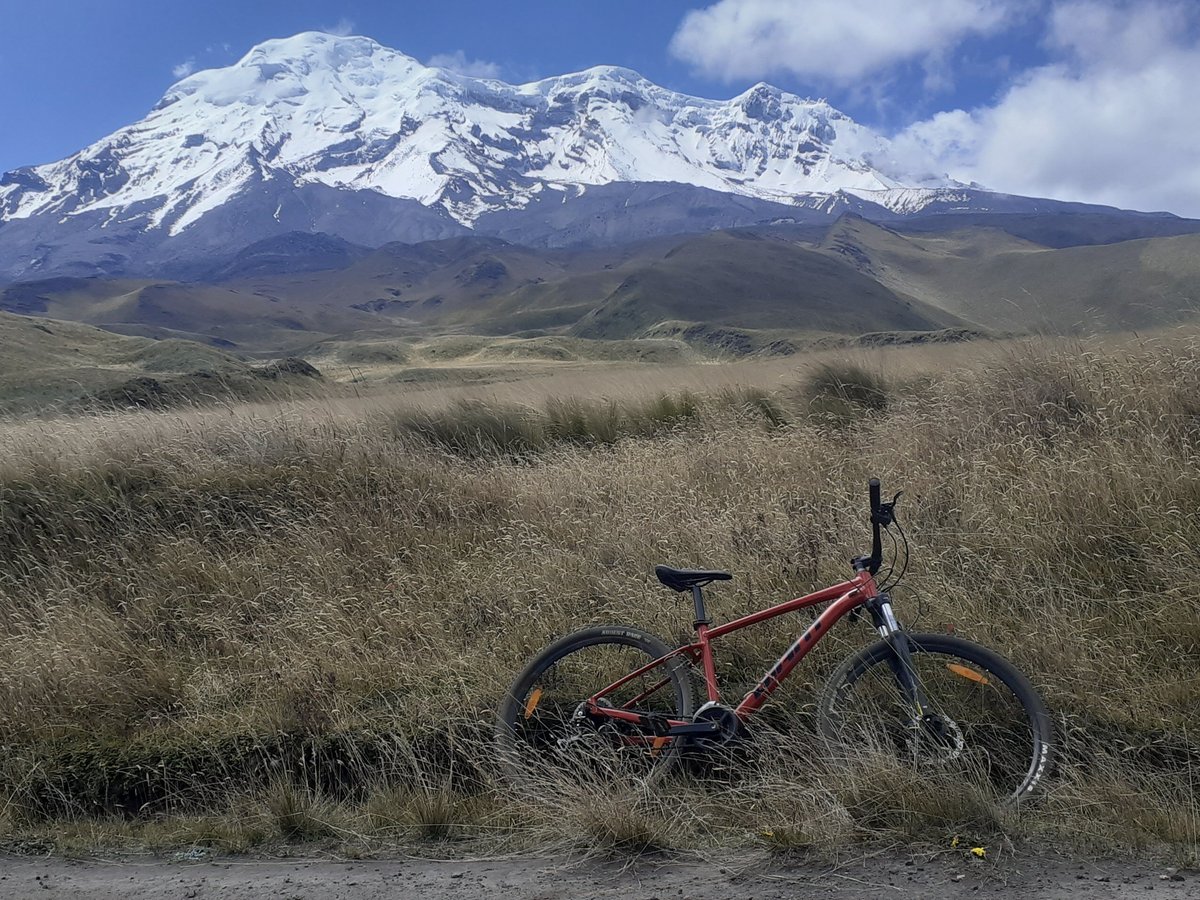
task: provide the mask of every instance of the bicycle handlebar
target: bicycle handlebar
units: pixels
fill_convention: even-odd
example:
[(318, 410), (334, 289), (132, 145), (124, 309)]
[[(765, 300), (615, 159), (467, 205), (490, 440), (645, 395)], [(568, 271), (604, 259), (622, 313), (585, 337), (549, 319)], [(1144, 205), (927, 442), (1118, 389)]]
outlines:
[(882, 547), (879, 514), (881, 507), (881, 487), (879, 479), (872, 477), (869, 481), (869, 494), (871, 511), (872, 535), (872, 553), (866, 565), (873, 576), (878, 572), (882, 562)]

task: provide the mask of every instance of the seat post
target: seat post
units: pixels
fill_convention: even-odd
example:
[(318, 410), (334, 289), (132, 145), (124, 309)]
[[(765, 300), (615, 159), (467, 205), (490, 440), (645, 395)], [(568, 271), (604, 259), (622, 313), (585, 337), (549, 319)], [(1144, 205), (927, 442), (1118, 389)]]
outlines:
[(692, 592), (695, 610), (695, 615), (694, 628), (698, 628), (709, 625), (710, 621), (707, 617), (701, 585), (695, 583), (692, 587)]

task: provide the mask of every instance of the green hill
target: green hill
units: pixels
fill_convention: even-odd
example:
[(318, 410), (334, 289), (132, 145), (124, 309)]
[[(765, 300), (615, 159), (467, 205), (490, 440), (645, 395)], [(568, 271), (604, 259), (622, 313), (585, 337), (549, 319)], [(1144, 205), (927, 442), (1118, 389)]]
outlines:
[(83, 324), (0, 312), (0, 413), (23, 413), (53, 407), (74, 409), (135, 406), (158, 407), (211, 402), (216, 400), (308, 395), (318, 391), (317, 379), (296, 374), (291, 367), (256, 366), (218, 349), (192, 341), (171, 339), (158, 341), (147, 338), (121, 335)]
[(1200, 308), (1200, 235), (1142, 239), (1113, 244), (1049, 249), (992, 229), (973, 229), (938, 235), (900, 234), (861, 220), (842, 220), (821, 245), (824, 252), (844, 260), (883, 285), (986, 328), (1023, 332), (1069, 333), (1152, 328), (1190, 319)]
[(360, 310), (321, 300), (299, 303), (232, 287), (144, 280), (63, 278), (23, 283), (0, 289), (0, 310), (21, 314), (41, 315), (94, 325), (114, 332), (158, 338), (178, 337), (232, 349), (284, 351), (312, 340), (314, 334), (326, 336), (380, 324), (378, 318)]
[[(0, 291), (0, 309), (93, 324), (110, 331), (159, 338), (185, 338), (261, 356), (293, 352), (325, 342), (374, 344), (367, 356), (386, 355), (399, 365), (408, 352), (396, 349), (448, 334), (530, 338), (549, 336), (597, 340), (667, 338), (734, 352), (784, 352), (818, 338), (850, 339), (877, 332), (922, 333), (948, 328), (981, 331), (1065, 333), (1159, 327), (1187, 320), (1200, 308), (1200, 234), (1053, 249), (992, 224), (932, 232), (893, 230), (847, 215), (819, 234), (810, 227), (782, 225), (653, 239), (607, 249), (538, 250), (491, 238), (465, 237), (356, 252), (342, 268), (249, 276), (235, 265), (240, 277), (219, 284), (64, 278), (13, 285)], [(559, 355), (560, 349), (525, 347), (520, 353)], [(337, 351), (347, 364), (355, 364), (353, 350)]]
[(869, 331), (900, 330), (932, 330), (960, 323), (955, 316), (902, 296), (838, 259), (804, 246), (751, 233), (716, 233), (687, 241), (661, 258), (631, 268), (619, 286), (573, 328), (582, 337), (629, 338), (665, 320), (688, 321), (755, 329), (783, 329), (812, 333), (860, 334)]

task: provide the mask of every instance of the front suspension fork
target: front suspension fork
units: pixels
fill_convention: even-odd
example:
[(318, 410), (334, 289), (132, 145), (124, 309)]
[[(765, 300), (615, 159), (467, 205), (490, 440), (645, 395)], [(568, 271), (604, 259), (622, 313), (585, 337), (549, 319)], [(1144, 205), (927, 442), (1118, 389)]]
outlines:
[(892, 650), (889, 662), (907, 703), (914, 712), (914, 721), (919, 721), (929, 709), (929, 704), (915, 671), (909, 641), (905, 632), (896, 619), (888, 595), (881, 594), (867, 604), (875, 627), (883, 639), (888, 642)]

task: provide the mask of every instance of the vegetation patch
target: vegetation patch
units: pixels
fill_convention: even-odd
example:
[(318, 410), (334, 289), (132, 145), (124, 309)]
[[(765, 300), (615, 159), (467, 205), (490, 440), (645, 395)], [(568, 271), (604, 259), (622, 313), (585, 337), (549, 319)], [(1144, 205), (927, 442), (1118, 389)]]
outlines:
[(819, 418), (839, 424), (849, 424), (866, 414), (886, 412), (889, 402), (889, 388), (882, 374), (870, 371), (855, 363), (829, 363), (821, 366), (807, 378), (802, 390), (810, 411)]
[(611, 443), (626, 437), (647, 437), (697, 418), (700, 410), (699, 401), (691, 393), (662, 394), (637, 404), (582, 400), (577, 398), (551, 398), (542, 409), (477, 401), (460, 401), (448, 410), (399, 413), (392, 421), (397, 432), (416, 436), (432, 446), (461, 457), (501, 456), (516, 457), (544, 451), (554, 446), (566, 443), (592, 446)]

